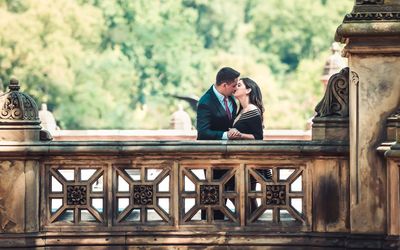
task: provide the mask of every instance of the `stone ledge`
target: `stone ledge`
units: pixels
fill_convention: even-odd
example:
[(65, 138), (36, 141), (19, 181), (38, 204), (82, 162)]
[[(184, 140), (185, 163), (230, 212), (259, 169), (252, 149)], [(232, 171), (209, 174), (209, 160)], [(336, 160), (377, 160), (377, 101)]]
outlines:
[(271, 154), (308, 154), (313, 155), (317, 154), (324, 155), (348, 155), (349, 149), (348, 141), (293, 141), (288, 141), (152, 141), (116, 141), (112, 142), (108, 141), (69, 142), (65, 141), (40, 142), (24, 143), (0, 143), (0, 156), (20, 156), (25, 157), (30, 156), (47, 157), (45, 156), (82, 155), (110, 155), (117, 156), (121, 155), (154, 154), (174, 154), (178, 156), (182, 154), (223, 154), (227, 155), (232, 154), (239, 154), (243, 153), (248, 154), (258, 154), (262, 153)]
[(384, 157), (391, 158), (400, 158), (400, 143), (395, 143), (389, 148), (388, 148), (384, 155), (386, 156)]
[(398, 249), (399, 245), (399, 238), (382, 235), (372, 235), (337, 233), (276, 233), (242, 232), (237, 233), (221, 232), (208, 233), (200, 232), (141, 232), (137, 233), (121, 232), (84, 233), (80, 232), (70, 233), (63, 232), (61, 233), (21, 234), (0, 235), (0, 248), (5, 248), (52, 247), (57, 247), (57, 249), (98, 249), (126, 249), (126, 247), (158, 249), (165, 249), (189, 247), (194, 248), (219, 247), (241, 249), (252, 249), (261, 247), (271, 249), (327, 249)]
[(337, 29), (335, 36), (335, 41), (345, 43), (347, 38), (356, 37), (363, 37), (398, 36), (400, 35), (400, 22), (392, 22), (388, 21), (386, 22), (362, 22), (346, 23), (342, 23)]

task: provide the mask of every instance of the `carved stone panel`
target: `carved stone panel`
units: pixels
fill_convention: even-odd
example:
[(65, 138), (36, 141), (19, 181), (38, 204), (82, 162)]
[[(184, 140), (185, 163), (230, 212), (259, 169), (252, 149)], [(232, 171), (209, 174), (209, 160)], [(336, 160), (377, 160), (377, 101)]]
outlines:
[(114, 175), (116, 176), (116, 181), (113, 188), (113, 196), (117, 204), (114, 208), (113, 214), (114, 214), (113, 220), (114, 224), (118, 226), (135, 225), (140, 224), (144, 226), (149, 226), (153, 227), (159, 225), (165, 225), (172, 224), (172, 194), (171, 169), (171, 162), (165, 161), (156, 161), (151, 164), (136, 164), (132, 165), (124, 164), (118, 164), (113, 166)]
[(286, 203), (286, 190), (285, 185), (267, 185), (266, 188), (266, 204), (269, 205), (285, 205)]
[(25, 201), (25, 182), (24, 163), (21, 161), (0, 161), (0, 178), (1, 176), (0, 185), (0, 233), (4, 232), (8, 232), (17, 233), (24, 232), (25, 225)]
[(216, 223), (229, 223), (238, 224), (240, 219), (240, 207), (238, 173), (238, 166), (233, 165), (229, 166), (222, 164), (211, 165), (190, 164), (183, 166), (180, 170), (181, 177), (179, 185), (183, 192), (180, 193), (180, 219), (182, 224), (190, 225), (203, 224), (213, 225)]
[(72, 225), (77, 225), (89, 223), (98, 226), (103, 226), (106, 221), (105, 212), (107, 208), (105, 200), (105, 189), (106, 187), (104, 182), (106, 173), (105, 166), (85, 164), (61, 164), (49, 165), (45, 164), (45, 175), (42, 187), (45, 191), (43, 199), (46, 209), (42, 211), (42, 215), (43, 219), (42, 224), (45, 228), (60, 227), (68, 227)]
[(80, 185), (67, 185), (67, 205), (86, 205), (87, 203), (87, 197), (86, 199), (87, 193), (86, 186)]
[(153, 204), (153, 186), (151, 185), (134, 185), (133, 188), (133, 201), (134, 205), (148, 205)]
[(291, 166), (257, 165), (248, 165), (247, 170), (248, 182), (246, 194), (247, 213), (247, 224), (257, 226), (261, 224), (271, 224), (290, 223), (294, 226), (307, 225), (307, 220), (306, 188), (305, 184), (306, 175), (304, 172), (304, 167), (295, 165)]
[(215, 205), (219, 204), (219, 185), (200, 185), (200, 204), (207, 205)]

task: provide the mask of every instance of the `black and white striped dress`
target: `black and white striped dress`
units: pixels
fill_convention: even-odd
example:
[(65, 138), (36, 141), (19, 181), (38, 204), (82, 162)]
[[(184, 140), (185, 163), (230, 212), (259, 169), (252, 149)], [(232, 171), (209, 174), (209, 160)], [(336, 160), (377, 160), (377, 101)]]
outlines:
[(248, 134), (252, 134), (256, 140), (262, 140), (263, 138), (263, 128), (261, 116), (261, 113), (259, 109), (255, 109), (242, 113), (238, 120), (234, 123), (233, 127), (235, 128), (242, 133)]

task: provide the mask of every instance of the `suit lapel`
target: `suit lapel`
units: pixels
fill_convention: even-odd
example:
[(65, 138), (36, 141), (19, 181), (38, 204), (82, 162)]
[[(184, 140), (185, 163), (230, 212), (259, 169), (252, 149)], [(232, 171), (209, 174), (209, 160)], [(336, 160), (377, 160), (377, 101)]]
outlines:
[[(212, 85), (211, 88), (209, 90), (212, 101), (215, 106), (215, 110), (217, 110), (220, 114), (222, 116), (226, 117), (228, 121), (228, 118), (226, 112), (224, 108), (221, 104), (214, 92)], [(232, 111), (232, 118), (231, 123), (236, 118), (237, 112), (237, 106), (235, 100), (231, 95), (229, 98), (232, 103), (233, 110)]]
[(232, 113), (232, 119), (233, 121), (236, 117), (237, 113), (237, 107), (235, 99), (231, 96), (229, 97), (232, 103), (233, 108)]
[(212, 86), (210, 90), (210, 93), (212, 101), (215, 106), (215, 109), (219, 112), (221, 116), (226, 116), (227, 118), (227, 115), (224, 108), (222, 106), (220, 102), (214, 92)]

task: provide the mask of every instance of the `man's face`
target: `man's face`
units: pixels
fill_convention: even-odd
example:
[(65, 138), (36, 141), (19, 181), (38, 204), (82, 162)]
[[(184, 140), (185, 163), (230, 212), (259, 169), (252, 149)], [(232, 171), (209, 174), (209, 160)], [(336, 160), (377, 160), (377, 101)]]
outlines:
[(223, 83), (225, 95), (227, 96), (231, 96), (233, 93), (234, 92), (236, 91), (238, 82), (239, 80), (239, 78), (237, 78), (231, 82), (227, 83)]

